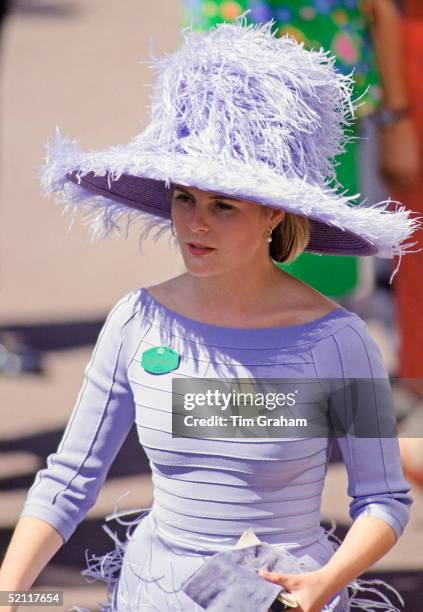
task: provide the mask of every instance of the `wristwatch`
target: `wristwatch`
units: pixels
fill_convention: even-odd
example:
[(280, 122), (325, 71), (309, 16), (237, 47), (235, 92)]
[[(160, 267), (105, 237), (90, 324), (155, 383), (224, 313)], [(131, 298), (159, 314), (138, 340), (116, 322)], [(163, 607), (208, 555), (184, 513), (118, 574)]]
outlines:
[(409, 115), (410, 110), (409, 107), (393, 110), (386, 107), (380, 107), (375, 113), (376, 122), (380, 127), (384, 128), (388, 128), (397, 122), (401, 119)]

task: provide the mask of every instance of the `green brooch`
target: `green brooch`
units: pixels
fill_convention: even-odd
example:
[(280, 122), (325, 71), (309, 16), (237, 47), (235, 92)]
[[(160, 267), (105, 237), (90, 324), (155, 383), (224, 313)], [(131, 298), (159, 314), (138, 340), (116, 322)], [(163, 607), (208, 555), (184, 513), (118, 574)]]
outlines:
[(147, 350), (142, 353), (141, 366), (148, 372), (154, 374), (160, 374), (169, 372), (175, 369), (179, 366), (180, 356), (176, 351), (168, 347), (162, 346), (158, 346)]

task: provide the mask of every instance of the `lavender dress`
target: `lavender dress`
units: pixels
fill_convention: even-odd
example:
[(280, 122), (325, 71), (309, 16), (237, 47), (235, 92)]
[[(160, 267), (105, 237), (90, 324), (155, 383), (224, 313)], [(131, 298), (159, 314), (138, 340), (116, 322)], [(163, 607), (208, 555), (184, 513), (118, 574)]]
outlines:
[[(381, 355), (361, 318), (341, 306), (319, 319), (303, 324), (284, 327), (245, 329), (205, 324), (180, 315), (158, 303), (144, 287), (125, 296), (112, 309), (104, 325), (86, 369), (84, 383), (57, 451), (48, 457), (47, 466), (38, 472), (20, 515), (38, 517), (55, 527), (67, 542), (95, 501), (111, 464), (134, 422), (150, 463), (154, 485), (154, 502), (132, 521), (124, 541), (115, 540), (115, 548), (104, 557), (92, 556), (82, 574), (107, 581), (110, 601), (101, 610), (191, 612), (201, 610), (181, 589), (181, 583), (203, 564), (209, 555), (235, 545), (241, 534), (250, 526), (261, 540), (294, 554), (310, 569), (317, 569), (330, 559), (338, 545), (320, 524), (321, 498), (333, 437), (304, 438), (222, 439), (173, 438), (171, 434), (171, 377), (339, 378), (343, 377), (387, 378)], [(365, 513), (385, 520), (400, 537), (409, 519), (410, 487), (403, 475), (397, 438), (370, 438), (344, 437), (338, 439), (348, 474), (351, 519)], [(150, 374), (141, 365), (141, 354), (153, 346), (166, 345), (181, 354), (179, 368), (165, 374)], [(337, 594), (324, 610), (348, 611), (353, 601), (363, 610), (374, 608), (361, 592), (369, 581), (357, 579)], [(400, 610), (395, 596), (392, 603), (377, 609)], [(394, 413), (390, 401), (379, 409)]]

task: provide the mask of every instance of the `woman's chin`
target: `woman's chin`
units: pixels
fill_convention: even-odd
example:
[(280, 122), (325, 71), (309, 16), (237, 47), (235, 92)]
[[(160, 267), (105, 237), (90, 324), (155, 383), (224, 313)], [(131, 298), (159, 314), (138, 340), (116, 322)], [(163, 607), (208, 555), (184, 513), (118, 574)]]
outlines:
[(219, 273), (218, 271), (213, 268), (209, 266), (196, 265), (191, 262), (185, 264), (186, 269), (192, 276), (201, 277), (210, 277), (214, 276)]
[(204, 277), (213, 276), (224, 270), (219, 270), (219, 266), (210, 263), (200, 259), (194, 258), (189, 256), (184, 258), (184, 263), (187, 271), (194, 276), (200, 277)]

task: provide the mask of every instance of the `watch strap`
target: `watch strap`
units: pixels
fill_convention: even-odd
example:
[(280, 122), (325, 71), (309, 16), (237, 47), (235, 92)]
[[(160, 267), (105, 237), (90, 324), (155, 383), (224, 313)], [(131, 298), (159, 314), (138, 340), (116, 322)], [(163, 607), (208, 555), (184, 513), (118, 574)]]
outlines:
[(376, 118), (376, 122), (380, 127), (387, 128), (396, 123), (400, 120), (409, 115), (410, 111), (410, 107), (406, 107), (399, 109), (390, 109), (386, 107), (381, 107), (375, 112)]

